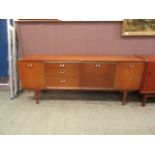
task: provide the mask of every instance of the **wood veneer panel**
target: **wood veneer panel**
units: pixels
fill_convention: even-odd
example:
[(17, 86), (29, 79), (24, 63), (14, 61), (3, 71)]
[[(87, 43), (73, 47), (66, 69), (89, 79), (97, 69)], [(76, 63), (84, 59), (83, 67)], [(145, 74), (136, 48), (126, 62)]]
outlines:
[(101, 62), (97, 63), (93, 62), (94, 63), (81, 63), (80, 66), (80, 84), (81, 86), (91, 88), (91, 87), (100, 88), (113, 88), (113, 86), (115, 75), (116, 64), (114, 63), (105, 63)]
[(52, 76), (56, 77), (66, 75), (64, 76), (77, 75), (79, 74), (79, 64), (77, 63), (66, 63), (62, 62), (60, 63), (45, 63), (45, 73), (47, 77), (50, 76), (48, 77)]
[(77, 63), (66, 63), (63, 62), (59, 63), (45, 63), (45, 70), (46, 82), (46, 86), (49, 87), (80, 87), (80, 83), (79, 79), (80, 81), (79, 74), (79, 64)]
[(144, 63), (118, 63), (117, 66), (116, 70), (116, 74), (114, 88), (118, 90), (138, 90), (140, 87), (141, 82), (143, 74), (144, 68)]
[(144, 93), (155, 93), (155, 62), (148, 62), (146, 69), (146, 71), (144, 75), (142, 86), (140, 91)]
[[(88, 63), (46, 63), (45, 66), (46, 83), (47, 87), (72, 87), (95, 88), (113, 88), (114, 79), (115, 75), (116, 64), (114, 63), (107, 63), (99, 62), (101, 63), (95, 62), (92, 62)], [(64, 67), (60, 67), (60, 65), (64, 65)]]
[(30, 62), (18, 62), (18, 69), (19, 75), (22, 85), (23, 88), (30, 89), (44, 89), (45, 87), (45, 81), (44, 68), (44, 64), (41, 62), (34, 62), (28, 61)]

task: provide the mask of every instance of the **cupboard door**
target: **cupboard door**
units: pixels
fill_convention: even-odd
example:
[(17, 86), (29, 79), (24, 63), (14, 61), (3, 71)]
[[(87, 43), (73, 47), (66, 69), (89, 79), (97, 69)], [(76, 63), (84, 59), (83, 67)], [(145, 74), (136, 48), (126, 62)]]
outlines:
[(117, 66), (116, 70), (116, 74), (114, 88), (118, 90), (120, 89), (123, 90), (138, 90), (140, 86), (142, 77), (143, 76), (144, 64), (145, 63), (118, 63)]
[(18, 67), (19, 77), (23, 88), (30, 89), (43, 89), (45, 88), (44, 71), (44, 64), (41, 62), (25, 62), (19, 61), (18, 63)]
[(97, 63), (94, 62), (90, 63), (81, 63), (80, 66), (80, 85), (81, 87), (94, 88), (99, 88), (104, 89), (109, 88), (113, 88), (114, 81), (115, 75), (116, 64), (115, 63), (111, 63), (95, 62)]
[(144, 75), (142, 86), (141, 88), (141, 92), (155, 92), (155, 62), (149, 62), (147, 66), (146, 71)]

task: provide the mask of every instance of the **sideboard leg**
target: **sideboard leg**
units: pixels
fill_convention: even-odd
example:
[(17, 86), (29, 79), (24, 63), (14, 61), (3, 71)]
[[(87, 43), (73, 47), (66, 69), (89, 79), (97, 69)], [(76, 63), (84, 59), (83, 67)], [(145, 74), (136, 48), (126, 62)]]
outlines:
[(47, 90), (42, 90), (42, 91), (45, 95), (47, 92)]
[(39, 90), (35, 90), (34, 93), (35, 99), (37, 104), (39, 104)]
[(145, 106), (147, 101), (148, 95), (149, 94), (144, 94), (143, 100), (141, 106)]
[(128, 92), (129, 91), (124, 91), (123, 94), (122, 105), (125, 105)]

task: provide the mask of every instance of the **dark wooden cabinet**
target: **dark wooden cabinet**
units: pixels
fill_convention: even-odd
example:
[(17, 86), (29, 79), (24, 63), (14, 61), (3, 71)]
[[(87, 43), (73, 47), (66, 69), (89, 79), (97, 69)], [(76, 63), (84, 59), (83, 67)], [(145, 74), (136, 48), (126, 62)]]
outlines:
[(155, 62), (148, 62), (146, 65), (146, 70), (144, 74), (143, 83), (142, 82), (141, 92), (146, 93), (144, 92), (155, 93)]
[(23, 87), (24, 88), (32, 90), (35, 90), (35, 97), (38, 104), (38, 100), (39, 90), (46, 89), (67, 89), (90, 90), (116, 90), (124, 92), (123, 99), (123, 104), (125, 103), (128, 90), (129, 91), (134, 91), (139, 89), (142, 77), (144, 66), (144, 64), (142, 60), (133, 56), (65, 56), (39, 55), (34, 56), (25, 57), (18, 61), (19, 76)]
[(143, 76), (142, 85), (141, 83), (140, 93), (142, 93), (144, 97), (143, 96), (142, 106), (145, 106), (147, 101), (147, 98), (150, 97), (155, 97), (155, 56), (138, 56), (144, 59), (143, 60), (145, 61), (145, 68)]

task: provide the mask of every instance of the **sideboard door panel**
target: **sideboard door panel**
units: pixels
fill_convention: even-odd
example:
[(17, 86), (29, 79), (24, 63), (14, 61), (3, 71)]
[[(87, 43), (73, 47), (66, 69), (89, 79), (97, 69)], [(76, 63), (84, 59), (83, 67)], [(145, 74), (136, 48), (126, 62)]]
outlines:
[(25, 62), (19, 61), (18, 63), (18, 67), (19, 75), (22, 85), (23, 88), (32, 89), (43, 89), (45, 88), (44, 71), (44, 64), (41, 62)]
[(145, 73), (142, 85), (141, 91), (144, 92), (155, 92), (155, 62), (149, 62)]
[(134, 63), (130, 62), (132, 63), (119, 63), (117, 64), (116, 73), (114, 88), (118, 90), (120, 89), (121, 90), (138, 90), (140, 86), (143, 73), (144, 67), (144, 63)]

